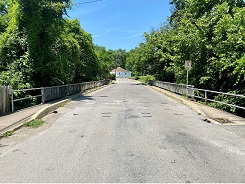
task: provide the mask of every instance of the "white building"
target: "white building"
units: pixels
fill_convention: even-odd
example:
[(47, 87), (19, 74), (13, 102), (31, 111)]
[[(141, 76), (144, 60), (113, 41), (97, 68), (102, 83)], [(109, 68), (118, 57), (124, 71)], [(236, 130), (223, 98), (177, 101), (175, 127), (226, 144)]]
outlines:
[(110, 73), (111, 74), (115, 74), (116, 72), (116, 77), (122, 77), (126, 78), (131, 77), (131, 73), (133, 72), (129, 71), (128, 71), (120, 67), (116, 67), (118, 68), (112, 70)]

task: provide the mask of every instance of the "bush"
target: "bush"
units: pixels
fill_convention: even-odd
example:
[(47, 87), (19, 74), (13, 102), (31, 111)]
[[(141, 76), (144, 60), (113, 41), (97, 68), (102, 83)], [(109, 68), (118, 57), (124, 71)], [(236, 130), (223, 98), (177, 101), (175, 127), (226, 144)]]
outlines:
[(110, 74), (110, 80), (115, 80), (116, 78), (115, 79), (115, 74)]
[[(146, 84), (150, 81), (156, 80), (155, 79), (155, 77), (150, 75), (146, 75), (148, 76), (141, 76), (139, 77), (137, 76), (138, 79), (135, 80), (138, 80), (143, 83), (147, 83)], [(135, 76), (135, 78), (136, 78), (136, 77)]]
[(134, 76), (136, 77), (133, 79), (138, 80), (141, 78), (139, 76)]
[[(235, 97), (229, 96), (222, 94), (220, 94), (214, 98), (214, 100), (223, 102), (229, 104), (237, 105), (239, 106), (243, 106), (245, 103), (245, 99), (241, 97)], [(244, 110), (234, 107), (233, 107), (226, 105), (218, 103), (210, 103), (210, 106), (221, 109), (228, 112), (235, 114), (242, 117), (245, 117), (245, 115)], [(232, 91), (229, 93), (233, 93), (236, 94), (236, 91)]]

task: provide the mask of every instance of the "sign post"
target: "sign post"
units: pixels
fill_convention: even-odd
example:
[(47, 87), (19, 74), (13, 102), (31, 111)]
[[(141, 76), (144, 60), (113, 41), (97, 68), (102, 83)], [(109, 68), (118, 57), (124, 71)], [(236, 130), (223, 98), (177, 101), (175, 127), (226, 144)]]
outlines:
[(187, 71), (187, 77), (186, 84), (187, 82), (186, 92), (187, 98), (188, 96), (188, 72), (192, 67), (191, 66), (192, 62), (190, 60), (186, 60), (185, 63), (185, 68)]

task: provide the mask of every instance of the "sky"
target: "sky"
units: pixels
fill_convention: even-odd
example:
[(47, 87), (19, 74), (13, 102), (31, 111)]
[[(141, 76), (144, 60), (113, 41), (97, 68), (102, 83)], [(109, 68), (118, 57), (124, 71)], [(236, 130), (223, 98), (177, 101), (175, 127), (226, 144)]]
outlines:
[[(88, 3), (84, 2), (94, 1), (96, 0), (73, 0), (74, 3), (79, 5), (73, 7), (68, 13), (70, 19), (79, 18), (81, 26), (84, 30), (92, 35), (94, 44), (101, 46), (104, 46), (108, 49), (116, 50), (121, 48), (128, 51), (138, 46), (141, 42), (145, 41), (143, 36), (144, 32), (150, 32), (151, 28), (158, 28), (163, 23), (167, 21), (167, 17), (170, 16), (170, 9), (171, 7), (168, 0), (101, 0), (96, 2)], [(86, 3), (84, 4), (78, 4), (80, 3)]]

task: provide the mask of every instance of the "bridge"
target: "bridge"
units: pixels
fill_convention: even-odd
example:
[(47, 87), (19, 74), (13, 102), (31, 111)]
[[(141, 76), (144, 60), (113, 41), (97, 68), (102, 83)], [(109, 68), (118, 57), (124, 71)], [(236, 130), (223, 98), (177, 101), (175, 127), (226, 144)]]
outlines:
[[(50, 111), (43, 118), (46, 124), (36, 129), (32, 129), (23, 127), (15, 131), (13, 136), (0, 139), (0, 166), (0, 182), (7, 182), (131, 182), (240, 182), (245, 182), (245, 122), (243, 118), (188, 100), (178, 95), (154, 86), (150, 87), (129, 79), (118, 79), (116, 83), (101, 88), (84, 95), (73, 95), (73, 100), (65, 99), (24, 110), (10, 115), (0, 117), (0, 122), (11, 122), (11, 119), (23, 119), (23, 113), (31, 117), (43, 113), (45, 108)], [(229, 119), (229, 122), (218, 122), (222, 119)]]

